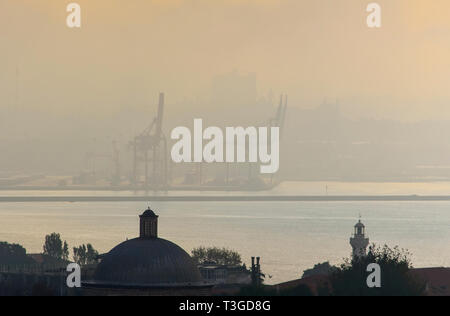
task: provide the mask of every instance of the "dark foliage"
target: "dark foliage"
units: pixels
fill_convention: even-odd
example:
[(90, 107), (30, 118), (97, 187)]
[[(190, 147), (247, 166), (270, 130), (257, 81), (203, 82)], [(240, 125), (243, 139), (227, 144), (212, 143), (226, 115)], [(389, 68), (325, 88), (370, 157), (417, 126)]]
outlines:
[[(418, 296), (424, 293), (425, 285), (414, 279), (410, 273), (411, 265), (410, 254), (406, 251), (397, 247), (392, 249), (387, 246), (379, 247), (373, 245), (369, 249), (368, 256), (358, 259), (348, 260), (337, 269), (331, 276), (331, 282), (333, 295), (340, 296)], [(367, 277), (371, 274), (367, 270), (368, 265), (372, 263), (377, 263), (381, 268), (381, 288), (369, 288), (367, 285)]]
[(329, 262), (323, 262), (325, 263), (320, 263), (315, 265), (312, 269), (305, 270), (303, 274), (302, 278), (304, 278), (316, 275), (329, 275), (336, 271), (336, 267), (330, 265)]
[(214, 263), (220, 265), (242, 265), (241, 255), (235, 251), (224, 248), (211, 247), (207, 248), (203, 247), (199, 247), (192, 250), (192, 257), (196, 262), (197, 264)]
[(57, 259), (68, 260), (69, 254), (68, 245), (66, 241), (62, 242), (60, 235), (61, 234), (53, 233), (52, 234), (45, 236), (45, 242), (43, 248), (43, 252), (44, 254)]
[(84, 265), (88, 265), (97, 263), (97, 259), (99, 254), (97, 250), (95, 250), (91, 244), (84, 245), (84, 244), (76, 248), (75, 246), (73, 249), (73, 258), (74, 262), (75, 262), (82, 266)]
[(24, 265), (33, 263), (33, 260), (26, 255), (26, 249), (20, 245), (16, 244), (10, 244), (6, 242), (0, 242), (0, 265)]

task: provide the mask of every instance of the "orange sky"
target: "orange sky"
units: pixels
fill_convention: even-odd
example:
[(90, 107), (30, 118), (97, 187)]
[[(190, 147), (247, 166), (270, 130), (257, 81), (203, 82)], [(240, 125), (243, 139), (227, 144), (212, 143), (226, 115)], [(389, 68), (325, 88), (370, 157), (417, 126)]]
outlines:
[(13, 103), (15, 68), (19, 67), (22, 80), (20, 84), (22, 106), (36, 108), (45, 111), (86, 111), (99, 114), (106, 109), (115, 110), (131, 95), (139, 95), (136, 102), (146, 103), (159, 90), (167, 91), (173, 101), (207, 95), (211, 79), (216, 75), (237, 70), (244, 73), (257, 73), (259, 94), (264, 95), (272, 88), (275, 93), (285, 92), (290, 95), (291, 105), (306, 107), (315, 106), (325, 98), (340, 99), (348, 115), (361, 116), (390, 117), (399, 119), (450, 118), (450, 90), (448, 86), (450, 70), (450, 2), (445, 0), (390, 0), (378, 1), (383, 9), (383, 27), (378, 30), (370, 30), (365, 25), (367, 1), (355, 0), (279, 0), (152, 0), (121, 1), (117, 0), (78, 0), (84, 13), (82, 30), (70, 30), (65, 25), (65, 2), (48, 0), (0, 0), (0, 36), (2, 43), (0, 54), (0, 105)]

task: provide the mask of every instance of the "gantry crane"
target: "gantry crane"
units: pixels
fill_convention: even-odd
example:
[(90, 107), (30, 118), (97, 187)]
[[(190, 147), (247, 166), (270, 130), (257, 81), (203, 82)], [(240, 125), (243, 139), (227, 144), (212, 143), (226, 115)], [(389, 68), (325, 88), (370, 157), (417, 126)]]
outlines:
[[(132, 181), (135, 186), (141, 186), (142, 184), (141, 180), (142, 172), (143, 171), (144, 177), (144, 182), (143, 184), (145, 189), (151, 188), (159, 188), (167, 186), (168, 182), (168, 178), (167, 147), (167, 143), (166, 138), (162, 130), (163, 117), (164, 113), (164, 93), (160, 93), (157, 116), (153, 120), (149, 127), (148, 127), (139, 135), (135, 137), (131, 144), (134, 156), (133, 163), (133, 172)], [(143, 165), (144, 170), (140, 170)], [(151, 164), (151, 176), (150, 173), (150, 166)]]
[[(279, 127), (280, 135), (280, 142), (282, 137), (284, 129), (287, 109), (288, 103), (288, 97), (286, 94), (285, 96), (281, 95), (280, 98), (280, 102), (277, 111), (276, 117), (270, 120), (269, 121), (268, 126), (271, 127)], [(271, 185), (273, 184), (274, 176), (274, 174), (271, 174), (271, 180), (270, 178)]]
[[(266, 126), (270, 129), (272, 127), (279, 127), (280, 135), (280, 141), (281, 139), (284, 128), (287, 109), (288, 99), (287, 95), (280, 95), (280, 102), (276, 112), (276, 115), (263, 123), (262, 126)], [(248, 163), (248, 178), (249, 184), (253, 177), (257, 173), (252, 170), (256, 168), (255, 164)], [(226, 167), (226, 181), (227, 186), (229, 184), (230, 172), (229, 165), (227, 162)], [(272, 185), (274, 176), (274, 175), (272, 173), (270, 181)], [(249, 152), (248, 143), (246, 149), (247, 153)], [(270, 147), (270, 140), (269, 145)]]
[(268, 121), (268, 127), (279, 127), (280, 129), (280, 137), (282, 133), (283, 132), (285, 119), (286, 115), (288, 99), (287, 95), (286, 94), (283, 99), (283, 96), (283, 95), (280, 96), (280, 101), (276, 114), (276, 116)]

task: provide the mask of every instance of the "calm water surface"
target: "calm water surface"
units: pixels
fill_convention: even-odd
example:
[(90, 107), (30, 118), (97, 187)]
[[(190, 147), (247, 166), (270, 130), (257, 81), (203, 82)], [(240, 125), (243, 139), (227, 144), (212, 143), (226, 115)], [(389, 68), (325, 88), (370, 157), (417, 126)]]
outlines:
[[(381, 244), (398, 245), (413, 252), (413, 262), (415, 267), (440, 266), (450, 266), (450, 202), (256, 202), (165, 202), (151, 204), (160, 216), (159, 227), (160, 237), (173, 241), (189, 252), (192, 248), (203, 245), (233, 248), (242, 254), (244, 261), (248, 264), (251, 256), (261, 256), (263, 272), (272, 277), (267, 279), (267, 283), (276, 283), (301, 277), (302, 271), (317, 263), (327, 261), (337, 264), (350, 255), (349, 239), (353, 226), (361, 213), (371, 242)], [(52, 232), (59, 232), (71, 247), (88, 242), (101, 252), (107, 252), (118, 243), (138, 235), (138, 215), (148, 206), (140, 202), (99, 202), (95, 203), (0, 203), (0, 240), (22, 244), (29, 253), (41, 252), (44, 236)]]

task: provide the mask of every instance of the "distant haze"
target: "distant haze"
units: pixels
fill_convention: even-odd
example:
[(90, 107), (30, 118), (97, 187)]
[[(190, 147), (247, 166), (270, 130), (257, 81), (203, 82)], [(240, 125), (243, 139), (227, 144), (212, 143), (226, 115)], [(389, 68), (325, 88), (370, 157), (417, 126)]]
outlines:
[[(65, 23), (67, 2), (50, 0), (0, 0), (0, 172), (74, 174), (86, 167), (86, 153), (94, 151), (99, 155), (110, 155), (112, 142), (117, 141), (123, 155), (130, 155), (126, 144), (150, 123), (156, 112), (158, 92), (166, 92), (166, 115), (163, 126), (167, 134), (177, 125), (191, 125), (194, 118), (205, 118), (207, 124), (230, 125), (260, 125), (274, 115), (280, 94), (288, 94), (289, 104), (280, 171), (283, 177), (305, 180), (437, 180), (450, 178), (450, 147), (447, 143), (450, 135), (450, 25), (448, 0), (382, 0), (382, 29), (369, 29), (365, 23), (367, 1), (357, 0), (185, 0), (94, 0), (77, 0), (82, 9), (82, 29), (69, 29)], [(129, 166), (123, 166), (124, 172), (128, 172)]]

